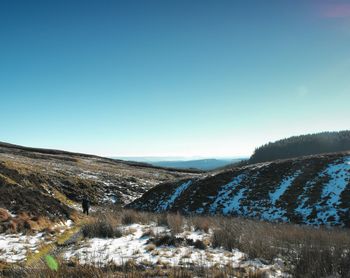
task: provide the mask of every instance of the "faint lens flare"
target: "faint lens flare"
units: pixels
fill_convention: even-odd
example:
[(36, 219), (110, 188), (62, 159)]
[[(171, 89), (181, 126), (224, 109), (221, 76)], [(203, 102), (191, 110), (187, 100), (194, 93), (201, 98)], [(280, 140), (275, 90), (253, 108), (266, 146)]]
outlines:
[(334, 3), (333, 4), (329, 4), (324, 6), (322, 10), (322, 17), (327, 18), (345, 18), (350, 17), (350, 4), (346, 4)]

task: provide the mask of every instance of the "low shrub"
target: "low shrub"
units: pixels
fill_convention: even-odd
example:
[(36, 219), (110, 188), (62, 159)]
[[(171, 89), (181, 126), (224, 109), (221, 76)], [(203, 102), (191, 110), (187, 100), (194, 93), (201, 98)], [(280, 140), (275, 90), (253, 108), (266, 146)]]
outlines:
[(95, 237), (100, 238), (114, 238), (121, 237), (122, 233), (118, 228), (114, 227), (108, 222), (104, 220), (97, 220), (90, 223), (86, 224), (82, 227), (82, 233), (84, 237), (93, 238)]
[(167, 223), (170, 229), (174, 234), (181, 233), (183, 230), (183, 216), (178, 213), (174, 214), (168, 214), (167, 217)]
[(209, 217), (203, 217), (199, 216), (197, 217), (192, 217), (190, 220), (191, 225), (193, 226), (195, 230), (199, 230), (208, 233), (210, 228), (214, 225)]
[(3, 222), (7, 221), (11, 219), (11, 216), (9, 212), (5, 209), (4, 208), (0, 208), (0, 222)]
[(142, 237), (146, 237), (150, 238), (155, 236), (155, 234), (153, 230), (151, 229), (146, 229), (148, 230), (144, 231), (141, 237), (144, 238)]
[(134, 224), (132, 223), (137, 223), (141, 222), (141, 218), (139, 213), (133, 210), (125, 210), (122, 216), (122, 224), (127, 225)]
[(167, 215), (163, 213), (159, 214), (157, 214), (156, 221), (157, 225), (160, 226), (168, 226)]
[(208, 247), (207, 246), (202, 240), (198, 240), (194, 241), (194, 242), (193, 246), (198, 249), (204, 250)]
[(168, 234), (162, 234), (155, 236), (155, 237), (148, 240), (148, 243), (153, 244), (158, 247), (161, 246), (173, 246), (177, 247), (181, 246), (184, 242), (184, 239), (179, 237), (175, 237), (174, 235)]

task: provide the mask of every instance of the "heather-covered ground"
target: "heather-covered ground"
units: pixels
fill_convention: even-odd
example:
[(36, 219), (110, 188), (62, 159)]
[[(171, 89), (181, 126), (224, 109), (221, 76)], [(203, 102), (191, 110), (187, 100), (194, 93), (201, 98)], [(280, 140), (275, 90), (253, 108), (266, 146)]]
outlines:
[(139, 197), (149, 189), (162, 182), (176, 180), (180, 178), (197, 176), (198, 173), (191, 171), (180, 171), (172, 169), (165, 169), (145, 164), (139, 163), (120, 161), (90, 155), (73, 153), (61, 151), (29, 148), (0, 143), (0, 206), (16, 216), (10, 218), (8, 222), (0, 224), (0, 232), (10, 230), (21, 231), (28, 228), (33, 229), (44, 228), (42, 220), (54, 222), (67, 221), (68, 219), (75, 220), (76, 209), (80, 204), (82, 197), (87, 196), (93, 205), (102, 204), (126, 204)]

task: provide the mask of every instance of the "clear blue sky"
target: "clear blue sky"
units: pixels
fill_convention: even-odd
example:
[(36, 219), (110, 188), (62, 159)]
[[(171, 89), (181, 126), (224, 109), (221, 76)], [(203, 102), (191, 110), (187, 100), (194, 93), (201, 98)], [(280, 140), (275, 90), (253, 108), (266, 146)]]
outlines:
[(38, 147), (54, 148), (112, 156), (128, 155), (185, 156), (232, 156), (249, 155), (255, 147), (269, 141), (297, 134), (350, 128), (350, 1), (246, 1), (205, 0), (81, 1), (35, 1), (1, 0), (0, 5), (0, 82), (1, 110), (0, 141)]

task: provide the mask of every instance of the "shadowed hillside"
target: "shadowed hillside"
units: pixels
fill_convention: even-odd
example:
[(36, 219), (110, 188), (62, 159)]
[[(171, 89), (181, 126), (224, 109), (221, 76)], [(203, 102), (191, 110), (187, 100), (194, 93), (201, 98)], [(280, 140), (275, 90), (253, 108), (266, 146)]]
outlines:
[(257, 164), (225, 170), (216, 174), (209, 174), (202, 178), (194, 179), (185, 179), (181, 181), (162, 184), (152, 189), (127, 207), (158, 212), (165, 211), (179, 211), (183, 213), (239, 215), (272, 221), (290, 222), (317, 225), (349, 226), (350, 217), (349, 213), (350, 203), (350, 152), (305, 157)]

